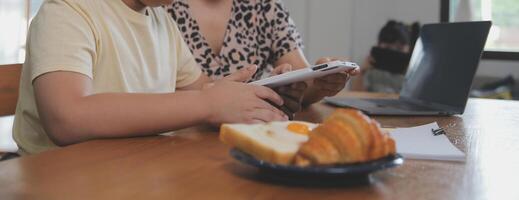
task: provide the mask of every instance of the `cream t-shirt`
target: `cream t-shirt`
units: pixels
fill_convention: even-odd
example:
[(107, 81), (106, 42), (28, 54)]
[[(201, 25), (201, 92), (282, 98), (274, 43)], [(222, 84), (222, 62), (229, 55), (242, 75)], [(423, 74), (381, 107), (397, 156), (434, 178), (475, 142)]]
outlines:
[(120, 0), (46, 0), (31, 24), (27, 40), (27, 49), (26, 60), (23, 66), (19, 98), (16, 111), (13, 134), (22, 154), (29, 154), (38, 153), (56, 147), (45, 132), (41, 123), (35, 102), (34, 90), (32, 82), (39, 76), (46, 73), (57, 71), (66, 71), (79, 73), (92, 78), (95, 93), (121, 92), (128, 93), (165, 93), (174, 92), (176, 88), (184, 87), (193, 83), (200, 77), (201, 71), (175, 24), (163, 8), (147, 8), (145, 14), (134, 11)]

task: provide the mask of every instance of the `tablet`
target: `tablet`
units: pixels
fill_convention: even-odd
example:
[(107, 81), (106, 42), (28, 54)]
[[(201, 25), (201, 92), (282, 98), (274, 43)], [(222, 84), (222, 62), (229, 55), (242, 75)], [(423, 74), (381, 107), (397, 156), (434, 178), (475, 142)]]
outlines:
[(273, 88), (307, 80), (317, 78), (331, 74), (342, 72), (351, 71), (360, 67), (355, 63), (343, 61), (334, 61), (302, 69), (297, 70), (274, 76), (260, 80), (249, 83), (252, 84), (259, 85), (268, 87)]

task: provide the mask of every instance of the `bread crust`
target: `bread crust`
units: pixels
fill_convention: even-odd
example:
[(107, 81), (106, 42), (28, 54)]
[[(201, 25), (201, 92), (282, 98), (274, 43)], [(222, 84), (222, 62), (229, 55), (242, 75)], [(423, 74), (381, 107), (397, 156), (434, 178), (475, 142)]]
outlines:
[(362, 144), (359, 137), (355, 134), (353, 128), (344, 124), (337, 120), (329, 120), (321, 126), (323, 129), (316, 130), (315, 134), (319, 134), (327, 137), (339, 152), (340, 156), (339, 163), (353, 163), (361, 161), (365, 159), (365, 155), (362, 149), (363, 149)]
[[(382, 131), (379, 124), (375, 120), (371, 119), (359, 111), (350, 109), (338, 109), (318, 127), (312, 131), (310, 139), (302, 145), (298, 154), (298, 163), (302, 163), (306, 165), (337, 164), (345, 164), (363, 162), (374, 160), (396, 153), (396, 147), (395, 142), (386, 132)], [(318, 158), (323, 155), (328, 153), (322, 148), (317, 148), (319, 145), (327, 142), (321, 138), (316, 136), (324, 136), (335, 148), (339, 152), (340, 156), (337, 162), (330, 163), (330, 159), (323, 163), (321, 159), (311, 159)]]
[(308, 142), (304, 143), (299, 150), (298, 155), (300, 155), (296, 159), (296, 165), (301, 166), (305, 166), (309, 164), (309, 162), (313, 163), (317, 163), (325, 165), (328, 164), (333, 164), (339, 162), (340, 156), (339, 152), (333, 144), (325, 137), (321, 135), (317, 134), (311, 134)]
[(278, 164), (287, 165), (293, 163), (294, 156), (296, 155), (296, 152), (292, 153), (278, 152), (269, 147), (264, 145), (245, 136), (239, 132), (234, 130), (225, 124), (221, 126), (220, 133), (220, 140), (224, 143), (228, 145), (236, 148), (247, 153), (260, 160)]
[[(373, 137), (375, 137), (370, 124), (371, 120), (366, 116), (357, 110), (351, 109), (339, 109), (330, 116), (329, 120), (338, 119), (342, 123), (346, 124), (354, 129), (353, 133), (357, 135), (357, 138), (359, 138), (361, 143), (362, 152), (367, 152), (373, 148)], [(369, 159), (369, 155), (364, 155), (360, 161), (365, 161)]]
[(372, 147), (369, 152), (369, 159), (372, 160), (378, 159), (382, 157), (384, 157), (385, 152), (386, 152), (385, 148), (384, 139), (382, 134), (383, 134), (378, 123), (376, 121), (372, 120), (371, 121), (371, 126), (370, 128), (373, 133), (373, 143)]

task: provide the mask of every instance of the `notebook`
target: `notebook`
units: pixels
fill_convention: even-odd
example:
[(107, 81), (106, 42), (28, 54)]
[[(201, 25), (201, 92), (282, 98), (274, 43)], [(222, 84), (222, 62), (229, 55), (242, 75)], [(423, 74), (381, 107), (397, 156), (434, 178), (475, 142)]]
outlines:
[(436, 122), (434, 123), (408, 128), (398, 128), (390, 131), (390, 135), (395, 139), (397, 146), (397, 152), (401, 154), (406, 158), (411, 159), (431, 160), (454, 161), (465, 161), (465, 154), (453, 145)]

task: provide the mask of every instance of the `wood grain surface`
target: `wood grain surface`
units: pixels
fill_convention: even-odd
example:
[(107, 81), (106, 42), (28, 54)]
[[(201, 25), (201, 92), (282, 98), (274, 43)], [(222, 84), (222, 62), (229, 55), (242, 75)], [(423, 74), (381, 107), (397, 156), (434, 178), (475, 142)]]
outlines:
[[(299, 199), (434, 199), (519, 199), (516, 181), (519, 177), (519, 103), (510, 101), (470, 99), (465, 115), (446, 117), (376, 117), (385, 127), (404, 127), (420, 125), (436, 121), (447, 131), (450, 141), (468, 154), (467, 162), (450, 162), (407, 160), (402, 167), (375, 173), (371, 178), (370, 183), (353, 186), (341, 186), (319, 187), (289, 185), (270, 180), (256, 169), (239, 163), (228, 155), (229, 148), (218, 141), (217, 130), (206, 127), (196, 127), (180, 131), (171, 136), (166, 136), (92, 141), (0, 163), (0, 200), (17, 199)], [(322, 103), (311, 107), (298, 115), (297, 119), (318, 122), (335, 109)], [(342, 93), (348, 96), (374, 96), (366, 93)]]

